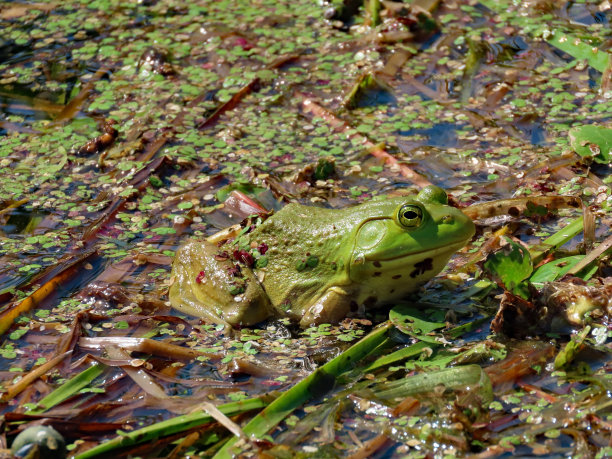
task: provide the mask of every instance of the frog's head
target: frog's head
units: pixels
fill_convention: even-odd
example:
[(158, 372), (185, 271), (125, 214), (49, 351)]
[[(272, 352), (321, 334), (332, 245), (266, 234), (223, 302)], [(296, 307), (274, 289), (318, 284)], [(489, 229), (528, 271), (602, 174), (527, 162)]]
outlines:
[(421, 284), (430, 279), (442, 270), (453, 253), (465, 245), (474, 234), (475, 227), (472, 221), (459, 210), (448, 205), (447, 193), (439, 187), (427, 186), (414, 198), (405, 197), (381, 201), (373, 215), (365, 215), (356, 229), (353, 248), (350, 261), (349, 272), (351, 281), (370, 287), (376, 293), (375, 302), (384, 302), (398, 298), (406, 293), (414, 290)]

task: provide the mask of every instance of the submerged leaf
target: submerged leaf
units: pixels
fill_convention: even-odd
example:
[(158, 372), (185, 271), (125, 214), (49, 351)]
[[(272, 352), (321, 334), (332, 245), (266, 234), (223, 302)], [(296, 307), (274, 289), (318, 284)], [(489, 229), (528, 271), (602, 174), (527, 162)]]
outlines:
[(406, 378), (386, 383), (379, 384), (373, 389), (377, 397), (384, 399), (391, 399), (399, 397), (403, 398), (413, 395), (430, 392), (437, 386), (441, 385), (447, 388), (456, 389), (467, 388), (478, 389), (485, 402), (489, 402), (493, 400), (491, 382), (487, 374), (477, 365), (466, 365), (434, 371), (406, 377)]

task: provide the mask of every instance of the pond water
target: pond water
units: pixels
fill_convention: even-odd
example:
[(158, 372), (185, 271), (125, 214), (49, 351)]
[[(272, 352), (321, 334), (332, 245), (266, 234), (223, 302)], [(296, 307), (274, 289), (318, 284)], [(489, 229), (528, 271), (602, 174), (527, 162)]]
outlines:
[[(4, 446), (10, 443), (20, 423), (40, 414), (64, 436), (76, 455), (116, 436), (116, 429), (130, 430), (184, 414), (201, 402), (228, 403), (288, 389), (387, 320), (388, 308), (358, 312), (340, 323), (301, 330), (287, 320), (272, 320), (233, 332), (175, 311), (168, 304), (171, 262), (177, 248), (191, 238), (208, 236), (247, 217), (254, 207), (241, 207), (238, 190), (264, 209), (278, 210), (291, 201), (337, 209), (384, 196), (414, 194), (427, 182), (445, 188), (457, 208), (494, 200), (547, 194), (582, 198), (596, 218), (594, 233), (599, 243), (611, 233), (609, 152), (587, 159), (574, 152), (567, 132), (585, 124), (610, 127), (612, 101), (607, 60), (612, 12), (608, 1), (534, 2), (449, 1), (381, 2), (381, 21), (350, 0), (330, 2), (260, 0), (253, 2), (148, 0), (128, 3), (114, 0), (70, 1), (39, 3), (9, 2), (0, 7), (0, 282), (1, 315), (0, 380), (3, 390)], [(261, 442), (242, 447), (248, 456), (267, 449), (272, 458), (301, 454), (316, 457), (484, 457), (534, 455), (545, 457), (604, 457), (609, 455), (609, 343), (589, 334), (579, 359), (556, 371), (552, 363), (572, 333), (569, 327), (529, 333), (516, 339), (489, 330), (503, 290), (479, 283), (483, 269), (456, 270), (506, 223), (513, 237), (532, 247), (581, 214), (572, 208), (539, 217), (513, 216), (479, 224), (476, 236), (451, 262), (447, 270), (409, 301), (428, 313), (420, 320), (443, 325), (427, 333), (397, 332), (386, 354), (422, 342), (432, 345), (409, 358), (369, 371), (354, 369), (290, 415)], [(379, 396), (394, 381), (410, 378), (417, 370), (451, 364), (453, 355), (472, 352), (454, 365), (481, 364), (492, 383), (492, 399), (477, 398), (481, 386), (443, 387), (387, 400)], [(192, 455), (213, 456), (228, 432), (214, 425), (187, 440), (178, 435), (122, 451), (143, 457)], [(100, 372), (44, 411), (37, 403), (93, 363)], [(599, 256), (596, 293), (609, 289), (609, 258)], [(19, 388), (20, 380), (57, 356), (71, 351), (37, 376)], [(458, 337), (443, 328), (480, 320)], [(150, 343), (135, 345), (131, 338), (148, 339), (174, 346), (161, 350)], [(606, 311), (590, 325), (601, 330), (608, 325)], [(330, 167), (328, 175), (314, 176), (318, 164)], [(330, 7), (348, 10), (331, 19)], [(580, 235), (568, 246), (578, 254)]]

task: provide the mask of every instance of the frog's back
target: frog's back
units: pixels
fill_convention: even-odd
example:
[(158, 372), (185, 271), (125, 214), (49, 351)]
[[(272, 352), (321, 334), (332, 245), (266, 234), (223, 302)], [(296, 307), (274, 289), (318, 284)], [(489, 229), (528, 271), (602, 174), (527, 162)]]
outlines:
[(266, 244), (268, 262), (266, 266), (257, 270), (257, 274), (274, 307), (296, 319), (301, 318), (303, 306), (313, 300), (331, 282), (342, 282), (343, 274), (348, 282), (348, 276), (342, 271), (345, 264), (343, 253), (346, 225), (338, 224), (336, 210), (307, 206), (293, 203), (286, 206), (255, 229), (250, 235), (251, 245)]
[(351, 282), (348, 271), (354, 240), (354, 234), (363, 219), (382, 217), (388, 214), (402, 200), (392, 200), (369, 202), (342, 209), (332, 209), (291, 203), (256, 228), (250, 235), (252, 245), (267, 244), (268, 266), (258, 270), (258, 275), (273, 305), (294, 318), (299, 318), (305, 305), (313, 302), (331, 286), (349, 286)]

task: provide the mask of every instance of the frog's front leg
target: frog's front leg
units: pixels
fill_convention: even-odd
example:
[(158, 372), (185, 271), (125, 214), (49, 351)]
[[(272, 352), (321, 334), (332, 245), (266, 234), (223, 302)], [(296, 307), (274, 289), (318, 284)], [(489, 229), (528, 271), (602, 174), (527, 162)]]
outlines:
[(351, 302), (351, 295), (345, 290), (338, 286), (333, 286), (328, 288), (325, 292), (317, 301), (307, 308), (300, 322), (300, 326), (303, 328), (324, 323), (336, 323), (346, 317), (350, 310)]
[(173, 307), (181, 312), (203, 318), (209, 322), (235, 325), (253, 325), (273, 315), (274, 311), (271, 306), (269, 299), (252, 270), (246, 266), (238, 264), (226, 251), (221, 250), (218, 246), (207, 241), (191, 240), (178, 250), (172, 268), (173, 282), (169, 291), (169, 298)]

